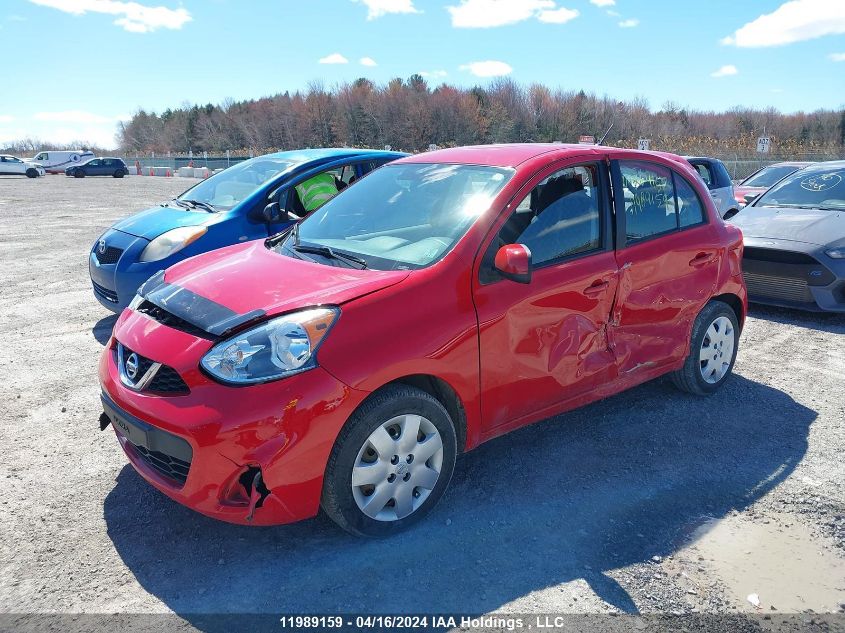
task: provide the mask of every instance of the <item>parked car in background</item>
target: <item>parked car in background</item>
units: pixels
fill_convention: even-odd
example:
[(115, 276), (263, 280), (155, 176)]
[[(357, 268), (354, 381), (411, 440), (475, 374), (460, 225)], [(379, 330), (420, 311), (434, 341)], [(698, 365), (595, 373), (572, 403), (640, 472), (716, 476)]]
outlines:
[[(597, 146), (515, 144), (447, 149), (408, 157), (382, 167), (331, 200), (289, 230), (270, 239), (231, 246), (178, 263), (147, 281), (116, 323), (99, 365), (103, 407), (100, 428), (112, 426), (127, 457), (144, 479), (171, 498), (209, 516), (235, 523), (261, 525), (286, 523), (314, 516), (320, 507), (343, 528), (357, 535), (386, 536), (409, 526), (430, 511), (447, 489), (458, 453), (517, 428), (670, 373), (677, 387), (697, 395), (711, 394), (729, 379), (747, 306), (741, 271), (742, 236), (738, 229), (722, 221), (703, 183), (682, 157)], [(262, 195), (257, 207), (274, 198)]]
[(801, 169), (814, 164), (813, 162), (785, 162), (777, 163), (761, 168), (739, 183), (735, 188), (735, 198), (740, 207), (749, 203), (783, 178)]
[(693, 166), (706, 185), (722, 218), (728, 218), (735, 214), (739, 208), (735, 199), (734, 186), (728, 171), (722, 161), (714, 158), (685, 156), (684, 158)]
[(32, 178), (45, 175), (45, 171), (43, 167), (36, 163), (9, 155), (0, 155), (0, 175), (23, 175)]
[(69, 167), (65, 171), (65, 175), (79, 178), (83, 178), (87, 176), (110, 176), (116, 178), (122, 178), (128, 174), (128, 169), (125, 163), (121, 158), (109, 157), (100, 157), (91, 159), (83, 163)]
[(141, 284), (154, 274), (186, 258), (225, 246), (272, 235), (286, 228), (294, 221), (312, 211), (339, 191), (379, 166), (406, 155), (401, 153), (347, 148), (293, 151), (264, 155), (237, 164), (195, 185), (176, 198), (117, 222), (95, 242), (89, 254), (89, 270), (95, 296), (102, 305), (118, 313), (127, 306)]
[(85, 162), (95, 156), (93, 152), (86, 150), (51, 150), (38, 152), (31, 160), (42, 165), (45, 169), (47, 173), (59, 174), (64, 173), (67, 167)]
[(814, 164), (794, 172), (779, 182), (732, 218), (731, 222), (742, 230), (745, 244), (743, 267), (750, 300), (756, 302), (815, 311), (845, 312), (845, 181), (845, 160)]

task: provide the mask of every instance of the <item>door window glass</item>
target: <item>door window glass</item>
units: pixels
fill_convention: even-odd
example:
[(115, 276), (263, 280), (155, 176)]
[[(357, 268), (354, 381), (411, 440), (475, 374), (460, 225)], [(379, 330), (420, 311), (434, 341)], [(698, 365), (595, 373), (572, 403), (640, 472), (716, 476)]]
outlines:
[(692, 226), (702, 223), (705, 219), (703, 206), (698, 196), (692, 186), (683, 178), (675, 173), (674, 178), (676, 189), (679, 217), (679, 223), (681, 228)]
[(521, 201), (499, 233), (498, 246), (514, 243), (524, 244), (531, 251), (533, 264), (538, 265), (598, 249), (600, 245), (601, 228), (598, 173), (596, 164), (566, 168), (554, 173), (539, 184)]
[(714, 180), (710, 170), (708, 166), (701, 163), (697, 163), (693, 165), (702, 179), (709, 188), (713, 188), (714, 184)]
[(627, 242), (632, 242), (677, 229), (676, 214), (671, 170), (660, 165), (639, 161), (620, 161), (620, 168), (624, 198)]

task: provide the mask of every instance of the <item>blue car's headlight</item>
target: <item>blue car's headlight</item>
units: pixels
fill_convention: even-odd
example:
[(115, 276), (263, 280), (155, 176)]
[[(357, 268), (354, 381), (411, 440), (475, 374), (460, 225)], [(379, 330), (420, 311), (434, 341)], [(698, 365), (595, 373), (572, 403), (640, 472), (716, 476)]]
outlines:
[(155, 238), (145, 247), (140, 256), (139, 262), (152, 262), (164, 259), (183, 249), (201, 237), (207, 232), (207, 228), (203, 226), (189, 226), (187, 227), (179, 227), (168, 231)]
[(834, 248), (836, 249), (831, 249), (824, 251), (828, 256), (835, 259), (845, 259), (845, 248)]
[(281, 316), (238, 334), (214, 346), (201, 360), (201, 367), (214, 378), (224, 383), (237, 384), (250, 384), (271, 381), (316, 367), (315, 353), (339, 315), (338, 308), (314, 308)]

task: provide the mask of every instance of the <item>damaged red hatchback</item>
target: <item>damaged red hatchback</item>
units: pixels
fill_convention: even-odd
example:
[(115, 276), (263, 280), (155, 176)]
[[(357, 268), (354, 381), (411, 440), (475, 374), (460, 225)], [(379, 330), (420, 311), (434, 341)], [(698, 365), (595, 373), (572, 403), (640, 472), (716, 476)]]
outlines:
[[(236, 523), (281, 524), (314, 516), (320, 507), (343, 528), (360, 535), (387, 536), (420, 519), (432, 509), (450, 482), (457, 453), (511, 430), (669, 373), (681, 389), (703, 396), (716, 390), (730, 375), (747, 306), (741, 271), (742, 235), (721, 220), (706, 189), (688, 163), (677, 156), (600, 147), (532, 144), (457, 148), (406, 158), (378, 169), (283, 234), (266, 240), (229, 247), (184, 261), (149, 280), (119, 319), (99, 367), (104, 408), (101, 427), (111, 423), (127, 456), (141, 476), (171, 498), (209, 516)], [(284, 201), (284, 191), (264, 203)]]

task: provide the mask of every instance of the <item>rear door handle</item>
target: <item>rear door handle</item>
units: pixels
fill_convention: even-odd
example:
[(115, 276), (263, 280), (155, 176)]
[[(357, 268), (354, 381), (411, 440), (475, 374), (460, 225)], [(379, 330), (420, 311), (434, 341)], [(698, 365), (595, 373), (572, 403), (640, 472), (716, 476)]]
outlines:
[(710, 262), (714, 259), (715, 253), (703, 253), (703, 252), (696, 255), (696, 257), (689, 261), (689, 265), (692, 267), (700, 267)]
[(585, 295), (590, 296), (594, 296), (600, 294), (604, 292), (608, 289), (609, 284), (607, 281), (603, 281), (599, 282), (597, 281), (583, 291)]

